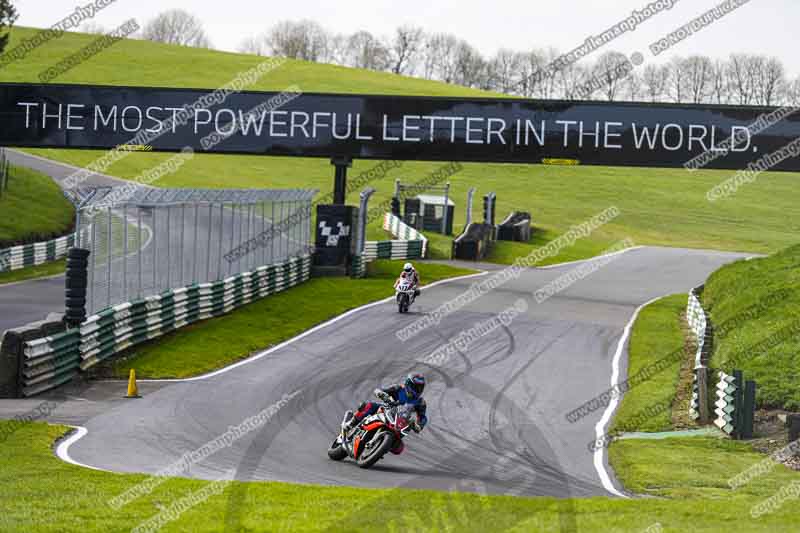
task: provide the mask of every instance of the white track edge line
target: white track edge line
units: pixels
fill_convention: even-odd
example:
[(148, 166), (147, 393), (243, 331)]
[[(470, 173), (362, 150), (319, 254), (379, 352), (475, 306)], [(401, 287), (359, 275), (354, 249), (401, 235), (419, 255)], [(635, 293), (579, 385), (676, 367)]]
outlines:
[[(170, 383), (191, 382), (205, 380), (225, 373), (239, 367), (256, 361), (276, 351), (294, 343), (315, 332), (354, 314), (364, 310), (393, 300), (396, 296), (389, 296), (389, 297), (357, 307), (330, 319), (307, 330), (292, 338), (258, 353), (248, 358), (213, 372), (189, 378), (175, 379), (142, 379), (137, 381), (141, 383)], [(465, 275), (438, 281), (430, 284), (421, 286), (422, 290), (434, 287), (438, 285), (460, 280), (487, 275), (487, 270), (473, 274)]]
[(73, 465), (98, 471), (111, 472), (111, 471), (87, 465), (73, 459), (69, 454), (69, 447), (89, 433), (85, 427), (68, 425), (68, 426), (76, 431), (58, 444), (55, 451), (56, 456), (63, 461)]
[[(618, 385), (620, 371), (619, 367), (622, 354), (626, 343), (630, 335), (634, 323), (642, 309), (665, 297), (661, 296), (652, 299), (639, 306), (634, 312), (628, 323), (627, 323), (619, 340), (612, 362), (612, 366), (611, 387), (613, 388)], [(630, 497), (620, 492), (614, 485), (605, 467), (604, 459), (606, 446), (600, 446), (595, 449), (593, 461), (596, 470), (605, 489), (615, 495), (625, 498)], [(600, 442), (605, 434), (606, 428), (619, 402), (619, 396), (613, 395), (601, 418), (595, 426), (596, 439)]]

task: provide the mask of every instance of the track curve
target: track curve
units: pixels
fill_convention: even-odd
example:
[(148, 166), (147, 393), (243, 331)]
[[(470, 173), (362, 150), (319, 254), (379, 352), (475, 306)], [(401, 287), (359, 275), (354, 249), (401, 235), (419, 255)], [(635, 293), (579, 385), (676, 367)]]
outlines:
[[(614, 354), (624, 328), (637, 306), (655, 297), (683, 291), (702, 282), (717, 267), (745, 256), (731, 253), (646, 247), (624, 253), (603, 268), (539, 305), (532, 292), (574, 267), (525, 270), (520, 277), (444, 318), (438, 327), (430, 328), (401, 344), (394, 335), (398, 329), (466, 290), (475, 279), (456, 280), (425, 290), (413, 313), (400, 316), (392, 303), (381, 303), (351, 313), (251, 361), (206, 378), (170, 384), (145, 397), (92, 418), (84, 425), (89, 433), (69, 447), (69, 456), (79, 463), (112, 471), (155, 473), (289, 395), (295, 395), (264, 425), (190, 467), (183, 476), (214, 480), (233, 470), (237, 478), (372, 487), (402, 487), (473, 490), (530, 495), (575, 496), (607, 495), (586, 445), (595, 437), (595, 426), (603, 414), (601, 409), (572, 424), (565, 419), (566, 413), (609, 388)], [(325, 451), (338, 426), (342, 412), (368, 397), (375, 386), (397, 380), (412, 369), (428, 373), (429, 429), (407, 442), (407, 452), (365, 472), (348, 461), (338, 464), (327, 459)], [(507, 326), (484, 337), (440, 367), (419, 363), (442, 344), (476, 322), (490, 318), (521, 297), (529, 303), (528, 310)], [(620, 376), (627, 375), (626, 356), (621, 359)]]

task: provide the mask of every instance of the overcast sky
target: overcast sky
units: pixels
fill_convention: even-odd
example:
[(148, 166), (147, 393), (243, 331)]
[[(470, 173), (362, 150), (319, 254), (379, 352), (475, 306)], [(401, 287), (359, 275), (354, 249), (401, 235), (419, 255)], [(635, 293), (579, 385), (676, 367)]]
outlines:
[[(279, 1), (233, 0), (118, 0), (96, 16), (95, 21), (109, 29), (134, 16), (141, 24), (167, 8), (182, 8), (196, 15), (203, 21), (215, 48), (234, 51), (244, 37), (260, 33), (279, 20), (308, 18), (317, 21), (329, 30), (348, 33), (363, 29), (379, 35), (389, 35), (395, 27), (406, 23), (420, 26), (429, 31), (450, 32), (470, 42), (488, 57), (503, 47), (517, 50), (553, 46), (565, 51), (582, 44), (587, 37), (596, 34), (629, 16), (634, 9), (641, 9), (653, 0), (405, 0), (401, 1), (379, 0), (360, 1), (304, 0)], [(687, 55), (698, 53), (716, 57), (726, 57), (733, 52), (751, 52), (777, 56), (782, 60), (790, 77), (800, 76), (798, 25), (800, 21), (800, 0), (752, 0), (656, 59), (647, 53), (648, 45), (720, 3), (721, 0), (673, 0), (674, 7), (639, 25), (634, 32), (626, 34), (607, 47), (629, 54), (640, 50), (648, 61), (660, 62), (674, 54)], [(90, 0), (14, 0), (20, 15), (18, 25), (48, 27)]]

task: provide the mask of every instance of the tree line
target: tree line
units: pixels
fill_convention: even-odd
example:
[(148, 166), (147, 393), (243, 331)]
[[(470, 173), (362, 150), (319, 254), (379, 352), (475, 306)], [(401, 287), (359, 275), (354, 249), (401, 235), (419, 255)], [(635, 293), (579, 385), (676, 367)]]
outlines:
[[(625, 54), (611, 50), (597, 53), (581, 61), (565, 65), (548, 76), (540, 76), (561, 53), (555, 47), (537, 48), (525, 51), (501, 49), (491, 57), (486, 57), (467, 41), (449, 33), (429, 33), (419, 27), (408, 25), (397, 27), (391, 36), (378, 36), (363, 30), (350, 34), (334, 33), (312, 20), (280, 21), (262, 33), (245, 38), (238, 46), (240, 52), (346, 66), (440, 81), (472, 88), (531, 98), (728, 104), (745, 105), (800, 105), (800, 78), (788, 76), (780, 59), (760, 54), (735, 53), (724, 59), (695, 54), (685, 57), (674, 57), (666, 63), (652, 63), (628, 69), (618, 67), (631, 61)], [(144, 26), (141, 37), (158, 42), (210, 48), (212, 44), (199, 19), (182, 10), (169, 10), (158, 15)]]

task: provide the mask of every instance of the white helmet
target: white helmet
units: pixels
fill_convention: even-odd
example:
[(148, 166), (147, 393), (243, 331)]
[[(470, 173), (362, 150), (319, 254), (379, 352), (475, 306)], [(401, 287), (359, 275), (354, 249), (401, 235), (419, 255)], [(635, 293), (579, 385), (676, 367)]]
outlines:
[(404, 271), (409, 273), (413, 271), (414, 269), (413, 265), (410, 263), (405, 263), (405, 264), (403, 268)]

